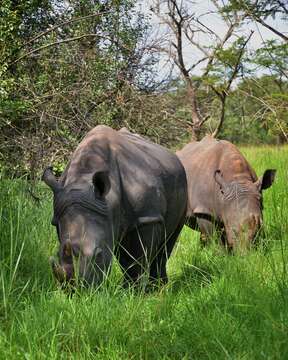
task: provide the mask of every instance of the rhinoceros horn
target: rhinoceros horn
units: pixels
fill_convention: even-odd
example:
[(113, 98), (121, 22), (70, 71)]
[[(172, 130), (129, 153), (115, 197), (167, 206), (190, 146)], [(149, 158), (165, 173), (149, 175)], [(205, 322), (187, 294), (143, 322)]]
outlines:
[(50, 258), (50, 262), (53, 272), (53, 273), (58, 281), (61, 283), (63, 283), (66, 279), (66, 275), (65, 271), (62, 266), (58, 264), (58, 263), (54, 257), (52, 257)]
[(44, 171), (42, 177), (42, 181), (43, 181), (51, 188), (54, 193), (60, 190), (61, 188), (60, 184), (58, 183), (56, 178), (54, 174), (53, 175), (52, 167), (47, 167)]
[(69, 258), (73, 256), (73, 250), (71, 242), (68, 239), (64, 245), (63, 249), (63, 253), (65, 257)]

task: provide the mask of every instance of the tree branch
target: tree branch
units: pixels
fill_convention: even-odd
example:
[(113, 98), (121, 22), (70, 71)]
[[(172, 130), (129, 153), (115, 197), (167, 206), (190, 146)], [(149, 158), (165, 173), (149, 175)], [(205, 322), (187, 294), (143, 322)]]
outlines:
[[(62, 26), (65, 26), (71, 23), (81, 21), (86, 19), (103, 15), (109, 13), (109, 11), (105, 11), (107, 12), (101, 12), (92, 14), (85, 16), (72, 19), (65, 21), (55, 25), (39, 34), (29, 40), (20, 46), (17, 50), (18, 51), (22, 50), (24, 48), (28, 45), (32, 44), (39, 39), (43, 37), (58, 28)], [(9, 57), (5, 57), (1, 62), (2, 64), (6, 62)], [(14, 62), (10, 62), (9, 64), (14, 64)]]
[(90, 37), (104, 37), (99, 35), (93, 34), (85, 34), (80, 36), (79, 36), (62, 40), (61, 40), (47, 44), (32, 50), (25, 54), (21, 56), (9, 64), (8, 66), (10, 66), (31, 55), (39, 52), (42, 50), (58, 45), (65, 43), (72, 42), (83, 38)]
[[(85, 34), (75, 37), (57, 41), (41, 46), (26, 53), (21, 56), (12, 62), (8, 63), (8, 68), (12, 65), (27, 57), (31, 55), (39, 52), (50, 47), (51, 47), (63, 44), (63, 43), (67, 43), (79, 40), (83, 38), (92, 37), (96, 37), (104, 39), (111, 41), (112, 40), (108, 37), (101, 35), (91, 33), (89, 34)], [(129, 47), (125, 46), (122, 43), (121, 47), (126, 49), (127, 50), (131, 50)]]
[(226, 99), (233, 81), (237, 75), (239, 71), (240, 63), (242, 57), (246, 46), (249, 41), (253, 35), (254, 31), (251, 31), (250, 34), (241, 47), (232, 73), (224, 90), (220, 93), (217, 90), (216, 95), (220, 98), (221, 104), (221, 113), (219, 122), (216, 128), (212, 134), (212, 137), (216, 137), (219, 133), (222, 128), (224, 121), (225, 117), (226, 105)]
[(253, 15), (252, 14), (253, 19), (257, 22), (271, 31), (275, 34), (282, 38), (285, 42), (288, 42), (288, 37), (271, 26), (264, 21), (264, 20), (257, 16)]
[(24, 47), (33, 43), (40, 38), (44, 36), (58, 28), (61, 27), (65, 26), (72, 23), (77, 22), (91, 18), (101, 16), (110, 13), (109, 11), (104, 11), (106, 12), (101, 12), (95, 13), (81, 17), (74, 18), (60, 23), (55, 25), (39, 34), (34, 37), (26, 42), (23, 46)]

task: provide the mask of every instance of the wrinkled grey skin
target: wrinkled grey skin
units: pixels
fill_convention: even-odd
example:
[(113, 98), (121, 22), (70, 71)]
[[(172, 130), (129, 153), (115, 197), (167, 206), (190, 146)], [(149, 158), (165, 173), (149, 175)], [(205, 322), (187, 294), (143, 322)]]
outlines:
[[(61, 178), (57, 181), (50, 168), (44, 170), (43, 179), (54, 192), (54, 224), (57, 228), (59, 243), (58, 260), (51, 259), (53, 272), (60, 282), (70, 282), (77, 276), (89, 285), (98, 285), (109, 271), (113, 252), (117, 256), (124, 273), (126, 283), (139, 281), (144, 272), (148, 272), (150, 280), (167, 282), (166, 263), (185, 220), (187, 201), (187, 187), (185, 171), (177, 156), (160, 146), (131, 133), (126, 128), (116, 131), (106, 126), (97, 126), (88, 133), (76, 149)], [(80, 197), (88, 196), (91, 202), (101, 209), (106, 207), (107, 214), (92, 210), (71, 201), (73, 193)], [(63, 211), (59, 213), (59, 201), (67, 205)], [(78, 261), (77, 271), (75, 267), (75, 261)]]
[(262, 191), (270, 187), (274, 180), (276, 170), (266, 170), (261, 178), (257, 179), (256, 174), (244, 157), (232, 143), (222, 140), (217, 140), (210, 136), (206, 136), (201, 141), (188, 143), (177, 155), (184, 166), (187, 175), (188, 197), (188, 205), (187, 209), (188, 225), (193, 229), (199, 229), (202, 234), (202, 240), (206, 241), (208, 236), (212, 234), (214, 228), (222, 230), (222, 242), (230, 249), (238, 248), (247, 249), (253, 242), (263, 222), (262, 209)]

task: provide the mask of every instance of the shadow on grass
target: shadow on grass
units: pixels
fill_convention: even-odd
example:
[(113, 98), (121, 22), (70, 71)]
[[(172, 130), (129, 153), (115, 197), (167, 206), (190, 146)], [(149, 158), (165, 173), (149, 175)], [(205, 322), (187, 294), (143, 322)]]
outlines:
[(196, 291), (202, 288), (210, 285), (216, 279), (220, 277), (221, 273), (221, 264), (224, 260), (224, 257), (229, 255), (223, 256), (223, 252), (219, 251), (212, 250), (203, 250), (194, 256), (189, 263), (186, 263), (181, 266), (181, 272), (180, 274), (170, 278), (170, 286), (172, 293), (177, 293), (184, 290), (192, 291)]

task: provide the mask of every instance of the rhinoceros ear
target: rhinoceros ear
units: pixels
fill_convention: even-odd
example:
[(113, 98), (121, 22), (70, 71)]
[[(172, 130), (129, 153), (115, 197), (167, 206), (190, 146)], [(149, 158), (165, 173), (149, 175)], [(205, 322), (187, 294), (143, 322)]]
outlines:
[(268, 188), (273, 184), (276, 174), (276, 170), (274, 169), (266, 169), (264, 173), (262, 177), (261, 177), (256, 181), (256, 185), (260, 191), (264, 190)]
[(214, 178), (216, 182), (220, 187), (221, 192), (224, 192), (225, 188), (227, 184), (224, 179), (223, 176), (223, 175), (220, 169), (217, 169), (214, 173)]
[(54, 192), (56, 192), (60, 190), (61, 188), (60, 184), (58, 183), (56, 178), (54, 174), (53, 175), (52, 167), (47, 167), (44, 171), (41, 180), (45, 182), (52, 190)]
[(109, 171), (107, 170), (103, 170), (105, 171), (96, 171), (93, 176), (92, 180), (94, 187), (96, 196), (105, 197), (108, 193), (111, 187), (111, 185), (109, 177)]

